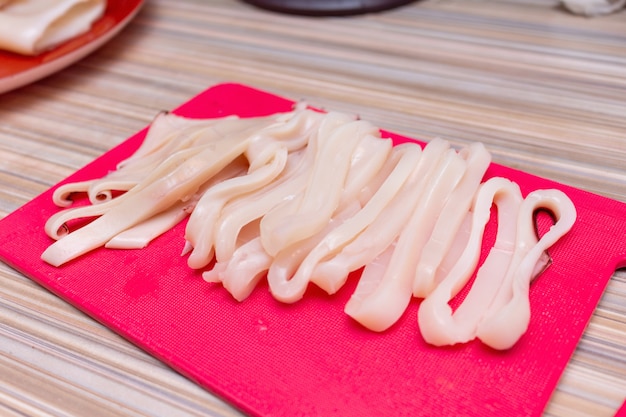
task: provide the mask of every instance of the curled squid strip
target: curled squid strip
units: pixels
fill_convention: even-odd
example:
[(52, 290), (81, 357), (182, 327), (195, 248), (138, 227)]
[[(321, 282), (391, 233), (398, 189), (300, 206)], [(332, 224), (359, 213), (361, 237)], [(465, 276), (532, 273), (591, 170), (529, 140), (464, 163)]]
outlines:
[(63, 184), (58, 187), (53, 191), (52, 200), (55, 205), (59, 207), (67, 207), (72, 206), (73, 202), (70, 196), (75, 193), (85, 193), (87, 192), (92, 181), (88, 180), (89, 181), (74, 182)]
[[(530, 309), (529, 286), (537, 271), (537, 263), (542, 260), (546, 251), (572, 228), (576, 218), (576, 209), (570, 198), (560, 190), (551, 189), (533, 191), (527, 196), (522, 204), (517, 225), (517, 236), (514, 256), (499, 291), (484, 318), (479, 324), (476, 336), (484, 343), (495, 349), (503, 350), (511, 348), (527, 330), (530, 319)], [(547, 209), (555, 216), (556, 222), (535, 244), (529, 244), (536, 240), (534, 228), (534, 213), (540, 209)]]
[(265, 276), (271, 265), (273, 259), (264, 249), (261, 242), (260, 237), (257, 236), (237, 248), (234, 252), (231, 258), (223, 262), (218, 261), (213, 269), (203, 272), (203, 278), (209, 282), (221, 282), (224, 287), (236, 300), (241, 301), (248, 297), (261, 279)]
[(112, 200), (96, 205), (90, 205), (65, 209), (58, 212), (49, 217), (44, 226), (44, 230), (48, 236), (55, 240), (58, 240), (68, 235), (69, 230), (66, 224), (71, 221), (77, 219), (101, 216), (116, 205), (120, 204), (120, 200)]
[(114, 192), (124, 192), (129, 190), (136, 186), (140, 179), (134, 180), (118, 180), (108, 179), (107, 181), (91, 183), (87, 191), (88, 197), (92, 204), (97, 204), (108, 201), (114, 198)]
[[(466, 342), (476, 337), (478, 322), (493, 299), (513, 255), (517, 220), (523, 199), (518, 185), (504, 178), (496, 177), (490, 179), (481, 185), (476, 196), (470, 217), (471, 221), (470, 235), (465, 247), (451, 269), (428, 296), (421, 302), (418, 312), (418, 324), (423, 337), (429, 343), (435, 345), (446, 345)], [(495, 243), (477, 274), (476, 279), (468, 295), (454, 313), (448, 302), (464, 287), (471, 277), (478, 263), (485, 228), (490, 216), (492, 204), (497, 206), (498, 229)]]
[(122, 192), (127, 191), (136, 186), (141, 178), (133, 178), (132, 175), (122, 175), (123, 179), (114, 179), (116, 171), (113, 171), (110, 175), (102, 179), (90, 180), (63, 184), (54, 190), (52, 199), (54, 204), (60, 207), (70, 207), (73, 203), (71, 196), (76, 193), (86, 193), (90, 204), (98, 204), (110, 201), (113, 197), (113, 192), (116, 191)]

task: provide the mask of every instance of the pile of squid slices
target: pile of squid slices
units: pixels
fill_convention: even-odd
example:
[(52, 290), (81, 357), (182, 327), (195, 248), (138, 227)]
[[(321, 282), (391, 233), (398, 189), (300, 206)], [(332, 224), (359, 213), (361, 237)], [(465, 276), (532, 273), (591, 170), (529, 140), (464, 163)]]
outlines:
[[(419, 329), (426, 342), (435, 345), (450, 345), (478, 339), (495, 349), (510, 349), (526, 331), (530, 320), (529, 284), (551, 262), (546, 250), (568, 232), (576, 220), (576, 209), (567, 195), (556, 189), (534, 190), (524, 198), (517, 183), (497, 176), (482, 182), (492, 157), (481, 143), (473, 143), (457, 151), (446, 140), (434, 139), (422, 148), (418, 143), (405, 143), (395, 146), (373, 124), (346, 114), (316, 112), (299, 103), (292, 111), (261, 117), (192, 119), (165, 112), (155, 118), (138, 150), (103, 178), (61, 185), (53, 192), (53, 203), (64, 208), (48, 218), (44, 230), (54, 241), (42, 254), (43, 261), (58, 267), (97, 248), (139, 249), (187, 218), (181, 249), (190, 269), (201, 270), (205, 281), (221, 284), (236, 300), (243, 301), (264, 278), (274, 298), (287, 304), (299, 301), (312, 283), (331, 295), (339, 290), (353, 271), (363, 270), (355, 289), (344, 309), (347, 314), (367, 328), (379, 332), (389, 329), (404, 314), (412, 298), (422, 299), (418, 312)], [(535, 230), (535, 213), (542, 209), (552, 214), (555, 223), (539, 238)], [(497, 211), (497, 235), (492, 247), (483, 249), (486, 224)], [(85, 192), (91, 204), (72, 207), (72, 194)], [(472, 281), (461, 304), (453, 310), (449, 302)], [(82, 218), (96, 218), (70, 233), (67, 223)], [(480, 253), (487, 249), (487, 258), (479, 265)]]

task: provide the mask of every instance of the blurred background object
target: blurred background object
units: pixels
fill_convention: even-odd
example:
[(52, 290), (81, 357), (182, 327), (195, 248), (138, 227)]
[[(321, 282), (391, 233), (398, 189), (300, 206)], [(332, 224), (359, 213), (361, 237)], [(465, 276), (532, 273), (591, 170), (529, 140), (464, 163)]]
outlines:
[(261, 8), (283, 13), (317, 16), (326, 16), (351, 15), (382, 11), (401, 6), (412, 2), (415, 0), (243, 0), (246, 2)]
[(570, 12), (581, 15), (592, 16), (604, 15), (613, 13), (623, 9), (626, 4), (626, 0), (562, 0), (562, 3)]

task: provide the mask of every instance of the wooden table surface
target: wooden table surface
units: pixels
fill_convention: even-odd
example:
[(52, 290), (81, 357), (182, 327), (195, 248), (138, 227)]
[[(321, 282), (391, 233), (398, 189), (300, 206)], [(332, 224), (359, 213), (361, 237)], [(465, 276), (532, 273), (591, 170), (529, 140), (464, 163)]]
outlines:
[[(235, 0), (148, 0), (139, 14), (118, 36), (87, 58), (32, 85), (0, 95), (0, 218), (17, 208), (148, 124), (158, 111), (175, 107), (212, 84), (229, 81), (243, 83), (329, 109), (354, 113), (386, 129), (426, 140), (441, 136), (456, 145), (478, 140), (487, 144), (497, 162), (626, 202), (626, 11), (595, 19), (574, 16), (548, 0), (425, 0), (383, 13), (344, 18), (310, 18), (269, 13)], [(4, 264), (0, 268), (0, 416), (240, 416), (239, 412), (51, 294)], [(626, 397), (626, 270), (618, 270), (612, 277), (602, 299), (544, 414), (550, 416), (613, 416)]]

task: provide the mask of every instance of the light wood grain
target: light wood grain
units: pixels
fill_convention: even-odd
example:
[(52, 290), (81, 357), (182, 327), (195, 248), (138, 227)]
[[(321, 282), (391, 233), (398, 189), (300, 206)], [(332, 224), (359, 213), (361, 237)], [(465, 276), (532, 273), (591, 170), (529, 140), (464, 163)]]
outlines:
[[(422, 1), (385, 13), (345, 18), (309, 18), (268, 13), (235, 0), (149, 0), (134, 21), (108, 44), (84, 60), (37, 83), (0, 96), (0, 216), (4, 216), (145, 126), (161, 109), (171, 109), (212, 84), (229, 81), (245, 83), (321, 107), (358, 114), (386, 129), (427, 140), (441, 136), (457, 145), (478, 140), (486, 143), (497, 162), (626, 202), (626, 12), (592, 19), (570, 15), (551, 1), (480, 1), (456, 0)], [(15, 416), (236, 416), (240, 413), (104, 328), (5, 265), (0, 268), (0, 415)], [(626, 270), (616, 271), (545, 412), (546, 416), (612, 416), (626, 396)]]

